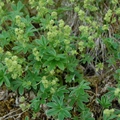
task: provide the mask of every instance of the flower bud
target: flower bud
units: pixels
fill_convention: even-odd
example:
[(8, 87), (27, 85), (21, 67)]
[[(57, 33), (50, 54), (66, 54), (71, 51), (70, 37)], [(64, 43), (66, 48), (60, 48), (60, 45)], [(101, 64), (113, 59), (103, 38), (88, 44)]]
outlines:
[(120, 92), (120, 88), (116, 88), (114, 92), (115, 96), (118, 96)]
[(57, 17), (57, 12), (53, 12), (52, 11), (51, 16), (56, 19)]
[(4, 48), (0, 47), (0, 54), (3, 53), (3, 49)]

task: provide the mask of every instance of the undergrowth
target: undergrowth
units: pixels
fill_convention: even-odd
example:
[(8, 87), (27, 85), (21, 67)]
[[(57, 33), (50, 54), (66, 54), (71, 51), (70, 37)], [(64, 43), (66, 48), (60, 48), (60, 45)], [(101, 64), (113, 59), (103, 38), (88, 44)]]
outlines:
[[(47, 117), (51, 117), (57, 120), (64, 120), (69, 118), (71, 120), (93, 120), (97, 119), (104, 120), (114, 120), (112, 119), (120, 120), (120, 110), (112, 105), (113, 100), (117, 100), (119, 105), (120, 99), (120, 70), (119, 66), (120, 56), (120, 0), (111, 0), (107, 1), (103, 0), (53, 0), (20, 0), (22, 1), (14, 0), (0, 0), (0, 86), (5, 85), (10, 90), (17, 91), (21, 99), (20, 98), (21, 103), (19, 106), (23, 111), (32, 110), (32, 118), (26, 116), (25, 120), (32, 119), (36, 119), (38, 112), (43, 108), (39, 107), (45, 104), (46, 108), (44, 112)], [(24, 92), (33, 91), (35, 96), (29, 103), (24, 96)], [(91, 99), (93, 99), (95, 104), (100, 108), (99, 116), (97, 112), (91, 109), (95, 107), (91, 103)], [(98, 90), (99, 86), (103, 87), (105, 89), (101, 94)], [(115, 84), (110, 86), (109, 83), (110, 79), (105, 78), (110, 77)]]

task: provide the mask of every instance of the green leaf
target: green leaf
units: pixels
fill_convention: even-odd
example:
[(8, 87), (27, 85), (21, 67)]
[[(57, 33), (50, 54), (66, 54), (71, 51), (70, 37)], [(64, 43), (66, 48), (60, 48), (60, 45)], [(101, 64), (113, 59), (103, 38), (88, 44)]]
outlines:
[(40, 89), (43, 93), (45, 90), (45, 89), (42, 83), (40, 85)]
[[(64, 110), (64, 113), (63, 114), (67, 117), (71, 118), (71, 114), (67, 111), (69, 110)], [(71, 108), (70, 109), (71, 111)]]
[(47, 116), (53, 116), (57, 114), (58, 114), (59, 111), (54, 108), (46, 111)]
[(59, 61), (57, 64), (58, 67), (62, 70), (66, 69), (65, 68), (63, 63)]
[(52, 60), (54, 61), (48, 62), (49, 64), (48, 63), (49, 67), (49, 70), (54, 70), (56, 66), (56, 61)]
[(58, 115), (58, 119), (60, 120), (64, 120), (64, 116), (65, 117), (63, 113), (61, 111)]
[(0, 80), (0, 88), (3, 84), (3, 80), (4, 79)]
[(48, 108), (49, 107), (53, 107), (53, 108), (57, 106), (57, 104), (53, 102), (51, 102), (47, 103)]
[(24, 90), (23, 86), (20, 86), (19, 89), (19, 94), (22, 95), (23, 95), (24, 91)]
[(42, 34), (41, 39), (36, 39), (35, 41), (37, 44), (43, 46), (41, 47), (46, 47), (47, 45), (47, 40), (46, 39)]
[(49, 50), (48, 53), (53, 56), (56, 56), (56, 53), (55, 48), (54, 50), (53, 48)]
[(18, 53), (22, 51), (23, 49), (20, 45), (19, 46), (15, 46), (11, 49), (14, 50)]
[(32, 99), (32, 104), (31, 105), (34, 111), (36, 112), (40, 110), (40, 100), (36, 99), (34, 99), (33, 101)]
[(10, 87), (10, 83), (9, 79), (5, 76), (4, 77), (5, 81), (5, 85), (8, 87)]
[(79, 107), (83, 110), (85, 109), (85, 107), (84, 103), (80, 100), (79, 99), (77, 103)]
[(29, 117), (27, 116), (26, 115), (25, 120), (29, 120)]
[(47, 115), (52, 116), (58, 116), (58, 119), (61, 120), (62, 120), (67, 117), (71, 117), (70, 113), (69, 112), (70, 109), (71, 111), (72, 107), (67, 107), (69, 106), (64, 105), (64, 100), (63, 102), (64, 96), (58, 96), (60, 97), (54, 96), (53, 95), (52, 100), (54, 102), (51, 102), (47, 103), (47, 106), (52, 108), (51, 109), (47, 111)]
[(24, 7), (24, 3), (23, 5), (21, 1), (18, 1), (17, 6), (17, 11), (23, 10), (21, 9)]

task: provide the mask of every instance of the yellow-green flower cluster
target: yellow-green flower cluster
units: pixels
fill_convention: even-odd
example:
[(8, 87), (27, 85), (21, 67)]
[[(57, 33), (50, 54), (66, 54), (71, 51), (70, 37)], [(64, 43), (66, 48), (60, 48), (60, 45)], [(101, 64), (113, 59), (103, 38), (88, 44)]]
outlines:
[(102, 30), (106, 31), (104, 30), (109, 30), (109, 26), (107, 25), (103, 25), (102, 28)]
[(24, 24), (21, 20), (21, 16), (17, 15), (16, 14), (15, 21), (16, 25), (21, 28), (25, 28), (25, 22)]
[(49, 82), (46, 76), (43, 76), (41, 81), (44, 87), (47, 88), (52, 86), (52, 88), (56, 88), (55, 87), (58, 81), (58, 78), (54, 78), (51, 82), (51, 79)]
[(1, 55), (4, 51), (2, 47), (0, 47), (0, 53)]
[(75, 12), (79, 12), (79, 7), (77, 5), (74, 9)]
[(105, 15), (104, 19), (106, 22), (110, 22), (112, 14), (112, 10), (110, 8)]
[(48, 9), (46, 6), (49, 5), (53, 5), (54, 1), (53, 3), (53, 0), (46, 0), (48, 1), (42, 0), (40, 0), (36, 3), (38, 3), (36, 9), (38, 13), (37, 13), (39, 17), (43, 17), (46, 13), (48, 13), (49, 10)]
[(116, 96), (119, 96), (120, 94), (120, 88), (116, 88), (114, 92), (115, 97)]
[(15, 18), (15, 22), (18, 27), (19, 28), (15, 28), (15, 33), (17, 37), (17, 40), (22, 43), (23, 43), (28, 39), (24, 39), (24, 35), (25, 29), (24, 31), (25, 25), (26, 24), (21, 21), (21, 18), (18, 14)]
[[(94, 18), (92, 16), (88, 16), (86, 10), (79, 9), (79, 6), (76, 6), (74, 9), (76, 13), (77, 11), (80, 21), (81, 19), (82, 24), (80, 25), (79, 30), (83, 36), (88, 36), (92, 35), (92, 38), (94, 35), (94, 39), (96, 37), (95, 34), (96, 30), (97, 32), (100, 26), (101, 25), (97, 24), (99, 23), (92, 19)], [(94, 2), (90, 0), (91, 1), (85, 0), (84, 3), (84, 4)]]
[(5, 56), (11, 57), (12, 55), (12, 53), (8, 51), (7, 50), (5, 54), (7, 55)]
[(43, 17), (48, 11), (48, 9), (47, 9), (45, 4), (47, 3), (43, 1), (39, 1), (38, 5), (36, 9), (38, 12), (38, 16)]
[(120, 103), (120, 88), (116, 88), (114, 92), (114, 94), (118, 99), (118, 103)]
[(74, 55), (78, 54), (76, 50), (71, 50), (71, 54)]
[(112, 4), (118, 4), (118, 0), (112, 0), (112, 2), (111, 0)]
[(86, 14), (83, 10), (79, 10), (78, 13), (79, 19), (82, 21), (84, 21), (86, 16)]
[(51, 94), (55, 93), (56, 88), (57, 86), (58, 78), (56, 78), (51, 81), (51, 86), (52, 86), (50, 90), (50, 93), (53, 93)]
[(116, 14), (119, 15), (120, 15), (120, 8), (117, 8), (115, 11)]
[(64, 35), (67, 39), (70, 35), (71, 31), (71, 29), (69, 25), (65, 25), (64, 28)]
[(96, 66), (96, 71), (103, 70), (104, 64), (102, 63), (98, 63)]
[(108, 116), (108, 117), (113, 114), (115, 110), (113, 109), (106, 109), (103, 111), (104, 115)]
[(96, 0), (84, 0), (84, 8), (91, 10), (89, 11), (95, 11), (99, 9), (94, 5), (94, 1)]
[(31, 8), (33, 8), (35, 4), (35, 0), (29, 0), (29, 4), (31, 5)]
[(118, 114), (117, 117), (120, 118), (120, 114)]
[(46, 3), (50, 5), (53, 5), (54, 3), (54, 1), (52, 0), (47, 0)]
[(22, 103), (18, 106), (20, 107), (22, 111), (28, 110), (30, 108), (30, 104), (28, 103)]
[(89, 31), (89, 27), (84, 25), (82, 25), (79, 27), (79, 31), (83, 34), (82, 35), (88, 36)]
[(83, 41), (80, 41), (78, 44), (78, 48), (80, 51), (81, 53), (84, 49), (85, 47), (85, 45)]
[(4, 5), (4, 2), (3, 2), (0, 0), (0, 15), (1, 17), (4, 11), (3, 9)]
[(43, 76), (42, 79), (42, 81), (41, 81), (44, 87), (44, 88), (48, 88), (49, 87), (49, 83), (46, 76)]
[(53, 71), (52, 69), (50, 72), (51, 75), (54, 75), (55, 73), (54, 69)]
[(33, 51), (32, 51), (34, 56), (37, 61), (40, 61), (40, 54), (38, 50), (36, 49), (38, 48), (34, 48)]
[[(59, 26), (55, 25), (55, 21), (53, 20), (50, 21), (48, 26), (47, 27), (48, 31), (49, 30), (47, 34), (47, 37), (50, 42), (54, 42), (53, 45), (55, 47), (60, 44), (60, 42), (64, 43), (63, 42), (67, 45), (71, 42), (70, 41), (69, 37), (71, 32), (71, 29), (69, 25), (65, 25), (64, 21), (62, 19), (58, 21), (58, 25)], [(64, 39), (60, 40), (58, 39), (62, 37), (62, 38)]]
[(11, 58), (7, 58), (6, 56), (5, 61), (5, 65), (7, 66), (8, 72), (12, 74), (11, 76), (14, 80), (15, 79), (20, 76), (21, 76), (23, 71), (22, 72), (22, 67), (18, 62), (18, 57), (16, 56), (12, 56)]
[(51, 82), (52, 87), (53, 86), (57, 84), (58, 80), (58, 78), (54, 78)]
[(57, 12), (53, 11), (51, 14), (51, 16), (53, 19), (57, 19)]
[(23, 34), (24, 36), (24, 30), (23, 30), (20, 28), (15, 28), (15, 33), (17, 37), (17, 40), (21, 42), (21, 40), (22, 42), (24, 38)]

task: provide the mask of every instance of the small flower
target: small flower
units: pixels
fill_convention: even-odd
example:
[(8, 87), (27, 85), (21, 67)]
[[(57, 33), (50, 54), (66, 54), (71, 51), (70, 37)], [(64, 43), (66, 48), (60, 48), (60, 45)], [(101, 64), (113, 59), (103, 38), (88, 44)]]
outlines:
[(84, 44), (83, 40), (82, 42), (81, 40), (78, 44), (79, 46), (83, 46)]
[(79, 7), (77, 5), (74, 9), (75, 12), (79, 12)]
[(114, 92), (115, 96), (118, 96), (120, 92), (120, 88), (116, 88)]
[(51, 84), (54, 85), (58, 82), (56, 80), (52, 80)]
[(15, 18), (17, 19), (15, 20), (20, 20), (22, 18), (18, 15), (17, 14)]
[(61, 20), (63, 19), (59, 20), (59, 26), (61, 29), (64, 25), (65, 24), (63, 20)]
[(57, 17), (57, 12), (53, 12), (52, 11), (51, 16), (56, 19)]
[(65, 39), (64, 42), (67, 46), (68, 45), (70, 44), (70, 40)]
[(118, 4), (118, 0), (112, 0), (112, 2), (111, 0), (112, 4)]
[(22, 95), (19, 99), (20, 102), (24, 102), (25, 101), (25, 97), (23, 96)]
[(55, 93), (55, 89), (53, 88), (51, 88), (50, 90), (50, 94), (51, 92), (52, 94)]
[(51, 20), (50, 23), (52, 26), (54, 24), (54, 20)]
[(112, 14), (112, 10), (110, 8), (105, 15), (104, 19), (105, 21), (110, 22), (110, 21)]
[(12, 56), (11, 60), (12, 59), (13, 60), (17, 60), (18, 57), (16, 56)]
[(17, 61), (14, 60), (12, 63), (13, 66), (16, 66), (17, 65)]
[(105, 109), (103, 112), (105, 115), (110, 116), (110, 110), (109, 109)]
[(116, 14), (119, 15), (120, 15), (120, 8), (117, 8), (115, 11)]
[(51, 70), (50, 73), (52, 75), (54, 75), (55, 74), (54, 70)]
[(108, 30), (109, 29), (108, 25), (103, 25), (102, 28), (102, 30)]
[(2, 47), (0, 47), (0, 54), (4, 52), (2, 51), (4, 51)]

